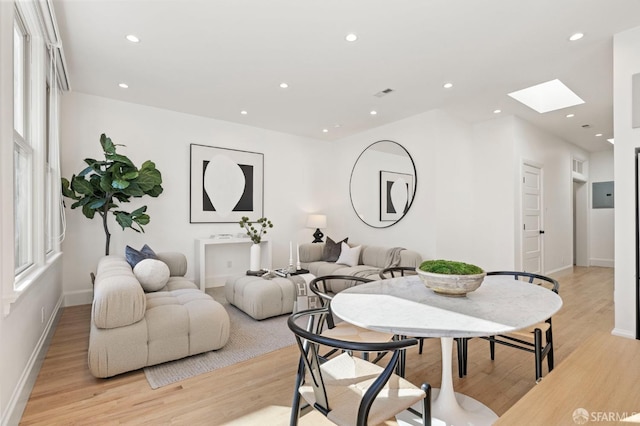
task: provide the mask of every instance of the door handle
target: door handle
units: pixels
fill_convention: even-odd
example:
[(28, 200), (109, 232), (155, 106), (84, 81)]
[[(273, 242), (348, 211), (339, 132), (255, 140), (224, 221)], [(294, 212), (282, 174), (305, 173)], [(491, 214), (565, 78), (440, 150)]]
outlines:
[(541, 234), (544, 234), (546, 232), (543, 230), (539, 230), (540, 235)]

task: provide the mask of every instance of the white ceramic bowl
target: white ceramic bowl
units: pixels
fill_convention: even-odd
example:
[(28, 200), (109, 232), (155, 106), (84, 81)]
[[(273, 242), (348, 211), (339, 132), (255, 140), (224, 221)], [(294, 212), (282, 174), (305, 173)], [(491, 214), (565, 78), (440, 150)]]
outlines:
[(451, 296), (464, 296), (468, 293), (476, 290), (483, 282), (486, 272), (480, 274), (468, 275), (451, 275), (426, 272), (417, 267), (416, 271), (418, 275), (422, 280), (426, 287), (431, 288), (435, 293)]

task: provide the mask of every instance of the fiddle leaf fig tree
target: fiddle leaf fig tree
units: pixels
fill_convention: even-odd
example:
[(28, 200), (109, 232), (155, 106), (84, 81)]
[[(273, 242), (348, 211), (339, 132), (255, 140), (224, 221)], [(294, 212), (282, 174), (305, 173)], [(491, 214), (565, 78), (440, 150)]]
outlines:
[(62, 177), (62, 195), (76, 201), (71, 205), (72, 209), (81, 208), (84, 215), (89, 219), (93, 219), (96, 213), (101, 217), (106, 238), (105, 255), (109, 255), (110, 239), (111, 235), (108, 226), (108, 215), (110, 211), (122, 229), (130, 228), (137, 232), (144, 232), (143, 225), (149, 224), (150, 218), (146, 212), (148, 206), (143, 206), (131, 212), (124, 211), (119, 209), (119, 203), (129, 202), (132, 197), (138, 198), (146, 195), (157, 197), (163, 192), (161, 174), (152, 161), (146, 161), (138, 169), (129, 158), (116, 152), (117, 145), (103, 133), (100, 137), (100, 143), (104, 153), (104, 160), (87, 159), (83, 160), (88, 166), (77, 175), (73, 175), (71, 180)]

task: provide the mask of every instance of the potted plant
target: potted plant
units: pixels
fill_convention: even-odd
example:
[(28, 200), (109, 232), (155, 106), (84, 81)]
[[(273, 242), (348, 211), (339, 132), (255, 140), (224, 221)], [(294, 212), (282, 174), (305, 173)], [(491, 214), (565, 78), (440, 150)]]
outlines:
[(101, 217), (106, 238), (105, 255), (109, 255), (110, 239), (110, 234), (108, 226), (108, 213), (111, 212), (122, 229), (130, 228), (137, 232), (144, 232), (143, 225), (149, 224), (150, 218), (146, 212), (148, 206), (143, 206), (131, 212), (120, 210), (118, 203), (129, 202), (132, 197), (138, 198), (146, 195), (157, 197), (163, 192), (161, 174), (152, 161), (145, 161), (140, 168), (136, 167), (129, 158), (116, 152), (116, 145), (103, 133), (100, 138), (105, 160), (97, 160), (89, 158), (84, 160), (88, 166), (77, 175), (73, 175), (71, 179), (62, 178), (62, 195), (76, 201), (70, 207), (74, 209), (80, 207), (87, 218), (93, 219), (96, 213)]
[(465, 296), (466, 294), (475, 290), (479, 287), (484, 279), (486, 272), (478, 266), (457, 261), (445, 260), (426, 260), (415, 270), (427, 287), (432, 289), (436, 293), (453, 296)]
[(250, 271), (255, 272), (261, 271), (260, 258), (261, 260), (261, 248), (260, 243), (264, 234), (267, 234), (267, 228), (273, 228), (272, 222), (265, 217), (260, 218), (256, 220), (254, 226), (254, 222), (250, 221), (248, 217), (243, 216), (239, 223), (240, 227), (244, 228), (247, 234), (253, 242), (250, 253)]

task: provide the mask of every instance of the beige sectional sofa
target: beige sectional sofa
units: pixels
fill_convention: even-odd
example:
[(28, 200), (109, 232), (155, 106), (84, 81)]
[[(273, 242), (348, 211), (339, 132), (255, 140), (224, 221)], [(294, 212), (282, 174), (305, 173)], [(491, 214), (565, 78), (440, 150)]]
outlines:
[(129, 264), (123, 256), (105, 256), (99, 262), (94, 287), (88, 360), (90, 372), (97, 377), (107, 377), (148, 366), (224, 347), (229, 337), (230, 326), (228, 314), (222, 305), (203, 292), (192, 282), (184, 278), (187, 267), (186, 258), (180, 253), (158, 253), (157, 258), (168, 266), (170, 276), (163, 287), (157, 291), (145, 292)]
[[(311, 276), (282, 278), (278, 277), (267, 279), (257, 276), (248, 276), (242, 275), (229, 277), (225, 284), (225, 295), (230, 304), (235, 306), (255, 319), (259, 320), (293, 312), (295, 302), (301, 298), (311, 296), (305, 283)], [(379, 271), (388, 266), (406, 266), (415, 267), (419, 266), (422, 260), (421, 255), (414, 251), (397, 248), (362, 246), (357, 258), (353, 263), (358, 262), (354, 266), (350, 266), (326, 260), (325, 243), (306, 243), (299, 246), (301, 267), (308, 270), (314, 277), (329, 275), (355, 275), (379, 280)], [(336, 281), (332, 283), (333, 287), (326, 290), (336, 293), (352, 285), (348, 280), (342, 281)]]

